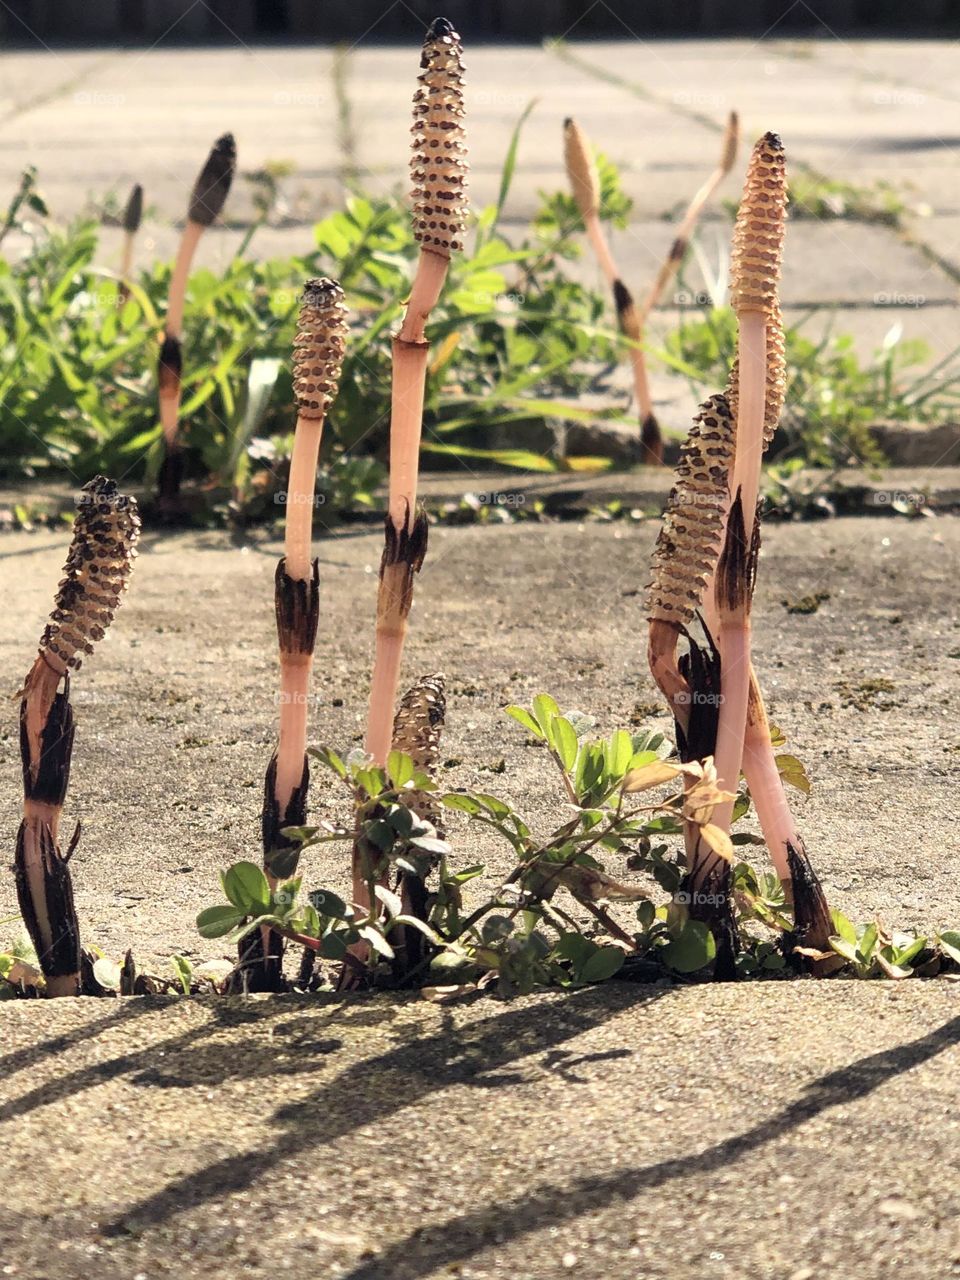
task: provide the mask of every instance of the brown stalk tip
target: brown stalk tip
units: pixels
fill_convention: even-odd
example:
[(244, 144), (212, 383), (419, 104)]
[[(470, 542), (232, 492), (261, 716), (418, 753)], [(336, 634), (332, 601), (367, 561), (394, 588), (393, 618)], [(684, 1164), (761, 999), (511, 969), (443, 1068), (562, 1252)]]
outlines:
[(626, 285), (618, 277), (613, 284), (613, 293), (615, 305), (618, 315), (621, 316), (625, 310), (633, 306), (633, 297)]
[(123, 228), (125, 232), (132, 234), (137, 232), (141, 223), (143, 210), (143, 188), (138, 182), (131, 190), (123, 216)]
[(94, 643), (103, 637), (113, 618), (132, 571), (140, 529), (136, 499), (118, 493), (116, 483), (98, 475), (83, 487), (74, 524), (73, 538), (50, 618), (41, 638), (39, 652), (51, 652), (69, 668), (79, 669), (82, 655), (92, 653)]
[(739, 118), (736, 111), (730, 111), (724, 138), (724, 147), (721, 159), (721, 168), (724, 173), (729, 173), (735, 163), (739, 140)]
[(644, 465), (659, 466), (664, 465), (664, 445), (662, 432), (655, 414), (651, 413), (644, 417), (641, 426), (641, 437), (642, 455), (641, 460)]
[(446, 19), (436, 19), (428, 30), (423, 47), (418, 87), (413, 100), (413, 150), (411, 166), (414, 235), (421, 248), (449, 258), (453, 251), (462, 249), (468, 207), (466, 193), (468, 167), (464, 125), (463, 72), (462, 46), (459, 35)]
[(600, 183), (593, 151), (585, 134), (571, 117), (564, 121), (564, 159), (572, 195), (584, 220), (597, 215), (600, 207)]
[(337, 282), (328, 278), (315, 278), (305, 282), (293, 348), (293, 383), (295, 399), (300, 416), (311, 419), (323, 418), (337, 395), (344, 357), (347, 333), (345, 294)]
[(230, 132), (219, 137), (210, 152), (192, 191), (188, 212), (189, 220), (204, 227), (210, 226), (221, 213), (228, 195), (236, 167), (237, 153), (234, 137)]
[(729, 493), (729, 471), (733, 463), (735, 431), (726, 397), (715, 394), (702, 405), (683, 446), (652, 559), (652, 579), (648, 593), (648, 619), (685, 626), (693, 620), (707, 580), (717, 560), (723, 529), (724, 510)]
[(781, 140), (776, 134), (768, 133), (759, 139), (752, 152), (733, 234), (730, 274), (730, 300), (735, 311), (759, 311), (769, 315), (777, 305), (777, 287), (780, 276), (787, 196), (785, 157)]
[(613, 295), (619, 328), (627, 337), (636, 342), (641, 341), (641, 333), (639, 321), (632, 294), (622, 280), (616, 279), (613, 284)]

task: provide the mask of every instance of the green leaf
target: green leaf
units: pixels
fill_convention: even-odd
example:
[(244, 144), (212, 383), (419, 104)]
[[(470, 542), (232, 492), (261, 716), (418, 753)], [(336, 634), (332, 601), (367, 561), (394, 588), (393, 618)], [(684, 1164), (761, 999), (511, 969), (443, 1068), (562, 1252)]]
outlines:
[(374, 890), (375, 896), (385, 907), (389, 916), (394, 917), (400, 915), (402, 911), (402, 901), (399, 895), (396, 894), (382, 885), (375, 885)]
[(647, 900), (642, 902), (638, 905), (636, 913), (638, 922), (643, 930), (647, 930), (652, 926), (656, 918), (656, 909), (654, 905), (651, 901)]
[(244, 915), (258, 915), (267, 911), (271, 903), (271, 891), (266, 877), (260, 866), (248, 861), (242, 861), (234, 864), (221, 875), (222, 886), (226, 897), (233, 906)]
[(322, 762), (342, 779), (347, 779), (347, 768), (341, 757), (332, 749), (325, 747), (308, 749), (308, 754)]
[(787, 754), (781, 754), (774, 757), (782, 782), (786, 785), (790, 785), (804, 794), (810, 794), (811, 784), (802, 763), (797, 757)]
[(862, 963), (867, 964), (871, 962), (879, 939), (879, 929), (876, 922), (870, 922), (864, 929), (858, 940), (856, 949), (858, 960)]
[(700, 921), (688, 919), (679, 934), (663, 947), (660, 953), (663, 960), (672, 968), (680, 973), (691, 973), (705, 967), (714, 960), (716, 953), (715, 941), (707, 925)]
[(437, 933), (425, 922), (413, 916), (401, 913), (393, 917), (389, 924), (391, 928), (396, 925), (402, 925), (419, 931), (433, 943), (438, 946), (442, 945), (443, 941)]
[(176, 954), (171, 957), (171, 963), (182, 988), (184, 995), (190, 995), (193, 975), (193, 967), (190, 961), (184, 956)]
[(572, 770), (577, 760), (578, 746), (577, 734), (572, 724), (564, 716), (557, 716), (553, 722), (555, 749), (566, 771)]
[(433, 855), (443, 856), (452, 853), (451, 845), (446, 841), (437, 837), (427, 836), (412, 836), (408, 843), (413, 847)]
[(623, 730), (617, 730), (611, 736), (607, 750), (608, 770), (617, 778), (622, 777), (631, 764), (634, 754), (633, 741), (630, 734)]
[(395, 789), (400, 789), (414, 777), (414, 763), (411, 757), (402, 751), (393, 750), (388, 754), (386, 766), (387, 774)]
[(852, 963), (858, 963), (858, 957), (856, 944), (841, 936), (834, 935), (829, 938), (829, 945), (836, 953)]
[(501, 178), (494, 217), (490, 227), (491, 231), (495, 228), (501, 216), (511, 186), (516, 165), (518, 147), (523, 127), (539, 99), (532, 98), (527, 103), (512, 132), (501, 174)]
[(423, 452), (447, 456), (478, 459), (486, 462), (527, 471), (544, 472), (555, 472), (560, 469), (557, 463), (544, 455), (518, 449), (488, 449), (439, 443), (425, 439), (421, 447)]
[(569, 961), (578, 976), (586, 962), (600, 950), (596, 944), (582, 934), (570, 930), (561, 935), (554, 949), (554, 955), (556, 959)]
[(553, 731), (553, 722), (560, 714), (559, 707), (552, 697), (546, 694), (539, 694), (532, 700), (532, 707), (534, 715), (542, 731), (543, 736), (551, 747), (555, 747), (555, 743)]
[(623, 966), (626, 956), (621, 948), (613, 946), (604, 946), (586, 961), (581, 971), (580, 975), (585, 982), (594, 983), (605, 981), (615, 975)]
[(472, 815), (480, 814), (482, 806), (472, 795), (453, 793), (448, 793), (440, 796), (440, 802), (444, 807)]
[(510, 705), (505, 709), (507, 715), (511, 717), (536, 737), (543, 740), (545, 736), (540, 726), (528, 710), (516, 705)]
[(360, 925), (357, 931), (362, 939), (368, 942), (372, 949), (384, 958), (390, 961), (396, 957), (391, 945), (379, 930), (371, 925)]
[(228, 905), (222, 904), (202, 910), (196, 918), (196, 925), (201, 936), (208, 939), (220, 938), (228, 934), (242, 923), (245, 918), (245, 914)]
[(838, 936), (855, 948), (857, 939), (857, 934), (855, 926), (842, 912), (837, 909), (831, 909), (831, 915), (833, 926)]
[(958, 964), (960, 964), (960, 931), (950, 930), (936, 934), (937, 943), (944, 954)]
[(121, 966), (115, 961), (107, 957), (101, 957), (95, 961), (93, 968), (94, 977), (97, 983), (106, 990), (119, 991), (121, 986), (122, 978)]

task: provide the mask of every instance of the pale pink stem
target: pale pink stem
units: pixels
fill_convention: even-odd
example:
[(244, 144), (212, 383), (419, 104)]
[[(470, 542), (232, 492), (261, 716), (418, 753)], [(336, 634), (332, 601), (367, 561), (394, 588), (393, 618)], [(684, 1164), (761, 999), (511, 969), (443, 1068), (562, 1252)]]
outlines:
[(279, 734), (275, 795), (280, 813), (285, 811), (294, 792), (301, 783), (307, 740), (307, 713), (313, 658), (312, 654), (283, 654), (281, 670)]
[[(388, 514), (395, 530), (412, 532), (415, 522), (423, 409), (429, 345), (425, 338), (425, 326), (442, 290), (448, 266), (448, 258), (428, 250), (422, 250), (403, 322), (393, 343)], [(369, 708), (366, 748), (377, 764), (384, 765), (391, 748), (394, 709), (406, 629), (406, 614), (410, 602), (399, 588), (406, 568), (403, 564), (384, 567), (379, 586), (375, 657)]]
[(121, 286), (125, 289), (128, 287), (132, 273), (133, 258), (136, 232), (125, 231), (123, 240), (121, 264), (119, 273)]
[[(715, 758), (719, 788), (736, 795), (738, 786), (743, 750), (750, 679), (750, 621), (739, 620), (731, 622), (721, 622), (719, 639), (722, 667), (722, 699), (719, 710)], [(712, 821), (723, 830), (729, 831), (734, 801), (728, 801), (716, 807)]]
[(632, 344), (630, 352), (634, 386), (641, 421), (652, 415), (653, 411), (653, 404), (649, 386), (644, 353), (641, 347)]
[(370, 715), (365, 745), (365, 750), (377, 764), (384, 766), (392, 746), (393, 719), (405, 636), (406, 626), (403, 624), (394, 630), (388, 631), (378, 626), (376, 638), (376, 655), (370, 699)]
[(205, 228), (189, 219), (183, 230), (171, 279), (165, 328), (166, 336), (181, 338), (186, 289), (195, 249)]
[[(781, 880), (789, 884), (791, 879), (786, 852), (787, 840), (797, 848), (798, 826), (791, 813), (771, 742), (769, 726), (758, 682), (751, 661), (750, 672), (750, 690), (741, 766), (769, 853)], [(711, 575), (706, 586), (701, 606), (705, 624), (721, 651), (721, 662), (724, 658), (720, 638), (719, 617), (714, 597), (715, 575)]]
[[(284, 552), (284, 568), (288, 577), (308, 583), (312, 575), (311, 542), (316, 476), (324, 419), (299, 415), (296, 424), (287, 493)], [(280, 720), (275, 793), (280, 814), (285, 811), (292, 795), (301, 782), (307, 739), (307, 710), (313, 654), (282, 652), (281, 659)]]
[(696, 193), (678, 227), (668, 255), (659, 270), (640, 308), (639, 319), (641, 327), (645, 327), (650, 314), (662, 297), (667, 286), (677, 273), (686, 252), (690, 238), (704, 207), (713, 195), (720, 183), (726, 175), (727, 170), (718, 168)]
[(324, 419), (299, 416), (296, 425), (287, 492), (284, 551), (286, 572), (289, 577), (307, 582), (311, 575), (311, 546), (316, 476)]
[(423, 248), (419, 256), (417, 270), (398, 337), (404, 342), (417, 343), (424, 341), (426, 324), (432, 310), (438, 301), (446, 276), (449, 260), (446, 256)]
[(619, 278), (615, 262), (612, 257), (602, 225), (596, 212), (585, 216), (585, 228), (592, 247), (608, 285), (612, 288), (614, 284)]
[(164, 389), (159, 396), (159, 413), (164, 440), (168, 446), (175, 445), (178, 433), (180, 402), (181, 404), (180, 384), (178, 379), (175, 388), (168, 390)]
[(788, 842), (795, 848), (801, 847), (796, 824), (790, 811), (771, 742), (769, 727), (759, 689), (751, 671), (750, 704), (744, 737), (743, 769), (760, 826), (773, 864), (782, 882), (789, 885), (792, 879), (787, 854)]
[(391, 394), (390, 454), (388, 511), (395, 527), (398, 531), (406, 523), (411, 530), (415, 518), (419, 467), (419, 460), (426, 373), (429, 355), (429, 345), (425, 340), (409, 341), (398, 335), (393, 344), (393, 372)]
[[(739, 314), (739, 391), (735, 457), (731, 485), (731, 495), (740, 494), (744, 536), (748, 548), (751, 542), (755, 517), (762, 457), (766, 382), (766, 318), (763, 312), (744, 311)], [(732, 611), (719, 600), (719, 645), (722, 663), (722, 694), (717, 735), (716, 762), (719, 787), (736, 795), (741, 767), (750, 683), (751, 655), (750, 601), (748, 597), (743, 606)], [(729, 830), (733, 806), (731, 801), (717, 807), (713, 821), (724, 830)], [(745, 547), (741, 558), (746, 561), (748, 552)]]

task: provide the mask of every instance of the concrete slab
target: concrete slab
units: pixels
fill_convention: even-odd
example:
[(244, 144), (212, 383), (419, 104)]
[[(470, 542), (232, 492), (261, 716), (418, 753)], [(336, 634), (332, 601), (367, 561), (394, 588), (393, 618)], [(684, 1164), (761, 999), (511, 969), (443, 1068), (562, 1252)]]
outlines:
[[(1, 1007), (0, 1116), (7, 1156), (17, 1169), (0, 1208), (0, 1253), (11, 1276), (82, 1280), (94, 1264), (101, 1279), (258, 1280), (304, 1269), (343, 1280), (552, 1280), (572, 1276), (633, 1280), (774, 1280), (848, 1269), (871, 1279), (890, 1280), (906, 1254), (926, 1276), (951, 1277), (960, 1256), (955, 1079), (960, 1060), (960, 1005), (955, 984), (805, 983), (672, 990), (616, 984), (563, 996), (439, 1009), (410, 999), (79, 1002)], [(888, 1158), (892, 1146), (924, 1153), (909, 1179)]]
[[(83, 819), (85, 834), (73, 864), (79, 909), (88, 940), (115, 954), (130, 944), (145, 959), (164, 961), (174, 949), (214, 956), (222, 949), (195, 936), (193, 917), (216, 896), (216, 873), (224, 863), (257, 853), (261, 780), (276, 728), (276, 664), (272, 588), (278, 545), (253, 532), (235, 542), (220, 533), (147, 537), (132, 590), (107, 641), (72, 685), (79, 729), (66, 820)], [(960, 663), (945, 656), (960, 647), (960, 627), (952, 602), (952, 566), (960, 549), (960, 518), (930, 520), (857, 519), (767, 529), (755, 617), (758, 669), (772, 709), (815, 781), (813, 795), (799, 806), (805, 838), (834, 898), (855, 913), (881, 910), (888, 923), (951, 925), (960, 920), (960, 853), (943, 845), (942, 832), (960, 820), (956, 720), (960, 699)], [(588, 711), (606, 731), (627, 723), (635, 703), (659, 705), (644, 658), (644, 585), (657, 522), (436, 528), (418, 589), (405, 669), (407, 676), (442, 668), (449, 678), (450, 711), (444, 758), (462, 761), (445, 774), (446, 784), (503, 791), (542, 825), (559, 822), (560, 797), (545, 779), (542, 759), (503, 716), (502, 706), (549, 689), (563, 705)], [(381, 533), (342, 531), (319, 545), (324, 610), (310, 713), (312, 740), (349, 750), (360, 741), (366, 704)], [(12, 688), (31, 660), (65, 553), (64, 533), (6, 535), (0, 546), (0, 574), (19, 607), (0, 618), (0, 659)], [(0, 763), (0, 824), (11, 848), (18, 819), (17, 706), (10, 701), (2, 731), (8, 746)], [(889, 678), (896, 690), (865, 713), (846, 706), (840, 685)], [(454, 828), (458, 853), (505, 869), (504, 855), (495, 843)], [(310, 857), (311, 881), (343, 890), (347, 868), (341, 856)], [(786, 615), (781, 601), (823, 589), (832, 597), (812, 616)], [(340, 798), (318, 772), (311, 807), (315, 817), (338, 814)], [(1, 878), (0, 920), (16, 912), (11, 880)], [(463, 465), (462, 481), (489, 494), (491, 477)], [(506, 760), (503, 778), (484, 770)]]

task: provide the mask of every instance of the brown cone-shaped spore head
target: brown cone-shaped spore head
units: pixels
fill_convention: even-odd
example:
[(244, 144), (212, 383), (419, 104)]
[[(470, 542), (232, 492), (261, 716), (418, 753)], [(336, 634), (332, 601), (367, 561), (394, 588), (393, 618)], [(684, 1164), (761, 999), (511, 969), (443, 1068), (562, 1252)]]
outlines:
[(188, 213), (189, 220), (202, 226), (210, 226), (221, 213), (228, 195), (236, 167), (237, 153), (233, 134), (227, 133), (218, 138), (211, 150), (194, 186), (191, 196)]
[(782, 143), (776, 134), (767, 133), (756, 143), (751, 156), (733, 235), (730, 275), (730, 300), (735, 312), (751, 311), (771, 314), (778, 302), (777, 288), (780, 276), (787, 196), (785, 157)]
[(299, 415), (306, 418), (323, 418), (337, 395), (344, 357), (347, 332), (347, 313), (343, 290), (337, 282), (326, 277), (307, 280), (304, 287), (293, 348), (293, 387)]
[(700, 604), (706, 581), (715, 566), (720, 550), (725, 510), (729, 496), (729, 475), (734, 453), (735, 431), (726, 397), (716, 394), (703, 403), (683, 446), (652, 559), (652, 577), (648, 597), (648, 618), (687, 627)]
[(138, 230), (142, 219), (143, 207), (143, 187), (138, 183), (132, 187), (124, 212), (122, 223), (125, 232), (132, 234)]
[(592, 148), (586, 135), (572, 118), (564, 120), (564, 159), (572, 195), (584, 220), (599, 213), (601, 192), (597, 168)]
[[(410, 756), (416, 769), (433, 778), (438, 762), (441, 736), (446, 715), (445, 678), (441, 672), (420, 678), (401, 698), (394, 720), (392, 744), (393, 748)], [(416, 790), (403, 792), (401, 799), (421, 817), (432, 823), (439, 833), (442, 829), (442, 811), (433, 793)]]
[(449, 258), (452, 252), (462, 249), (468, 207), (466, 193), (468, 167), (465, 141), (462, 48), (459, 35), (446, 19), (436, 19), (429, 29), (423, 47), (419, 80), (413, 103), (413, 151), (411, 163), (414, 236), (422, 248)]
[(140, 529), (140, 521), (135, 499), (118, 493), (116, 483), (101, 476), (97, 476), (83, 487), (74, 524), (73, 539), (55, 600), (55, 606), (40, 641), (40, 652), (49, 651), (69, 668), (79, 669), (83, 655), (91, 653), (95, 642), (102, 639), (113, 618), (132, 571)]

